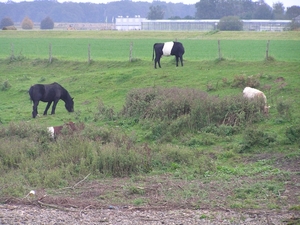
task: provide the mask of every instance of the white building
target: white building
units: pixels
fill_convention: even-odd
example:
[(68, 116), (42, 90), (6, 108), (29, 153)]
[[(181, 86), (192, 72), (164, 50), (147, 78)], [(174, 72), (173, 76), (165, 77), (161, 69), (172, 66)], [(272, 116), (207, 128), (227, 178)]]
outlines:
[(144, 18), (140, 18), (140, 16), (138, 15), (133, 18), (131, 17), (122, 17), (120, 16), (115, 19), (115, 29), (120, 30), (141, 30), (141, 25), (144, 20), (147, 20)]

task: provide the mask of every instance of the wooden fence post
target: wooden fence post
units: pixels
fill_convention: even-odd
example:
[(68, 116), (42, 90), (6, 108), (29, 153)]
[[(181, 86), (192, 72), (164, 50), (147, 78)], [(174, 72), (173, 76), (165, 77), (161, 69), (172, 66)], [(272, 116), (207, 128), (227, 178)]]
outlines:
[(90, 52), (90, 43), (88, 46), (88, 63), (90, 64), (91, 59), (90, 55), (91, 57)]
[(218, 48), (219, 60), (222, 60), (222, 57), (220, 44), (220, 40), (218, 40)]
[(269, 46), (270, 40), (267, 41), (266, 55), (266, 60), (270, 59), (269, 58)]
[(14, 60), (15, 59), (14, 52), (14, 44), (11, 44), (11, 53), (10, 60)]
[(52, 63), (52, 45), (50, 42), (49, 47), (49, 63)]
[(129, 60), (131, 63), (132, 61), (132, 54), (133, 44), (131, 41), (130, 47)]

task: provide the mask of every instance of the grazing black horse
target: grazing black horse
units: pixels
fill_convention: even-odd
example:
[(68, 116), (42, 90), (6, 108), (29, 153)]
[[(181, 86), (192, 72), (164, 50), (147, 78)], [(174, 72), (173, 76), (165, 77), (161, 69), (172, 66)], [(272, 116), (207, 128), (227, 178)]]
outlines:
[(51, 114), (55, 114), (56, 105), (61, 98), (65, 103), (65, 107), (69, 113), (74, 111), (74, 103), (73, 98), (69, 95), (68, 91), (59, 84), (55, 82), (56, 83), (49, 84), (43, 85), (45, 84), (36, 84), (30, 87), (29, 92), (30, 98), (33, 102), (33, 106), (32, 117), (34, 118), (37, 116), (38, 112), (37, 108), (39, 103), (39, 101), (48, 102), (43, 115), (47, 115), (47, 112), (53, 101), (53, 104)]
[(160, 60), (163, 55), (166, 56), (175, 55), (176, 61), (176, 65), (178, 68), (178, 64), (179, 58), (181, 62), (181, 66), (183, 66), (183, 59), (182, 57), (185, 51), (183, 46), (182, 43), (178, 42), (173, 42), (173, 41), (171, 42), (159, 43), (155, 43), (153, 46), (153, 56), (152, 61), (154, 58), (154, 51), (155, 53), (155, 60), (154, 65), (155, 69), (156, 67), (157, 62), (159, 66), (161, 69)]

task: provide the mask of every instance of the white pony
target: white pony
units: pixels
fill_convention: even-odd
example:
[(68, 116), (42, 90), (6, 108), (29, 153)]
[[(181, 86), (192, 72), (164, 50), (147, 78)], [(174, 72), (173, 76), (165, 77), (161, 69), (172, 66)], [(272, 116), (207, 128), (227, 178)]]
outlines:
[(257, 89), (249, 87), (245, 87), (243, 91), (243, 96), (248, 99), (251, 99), (258, 98), (256, 99), (263, 98), (264, 104), (265, 104), (264, 107), (264, 113), (267, 114), (268, 114), (270, 106), (267, 105), (267, 99), (264, 93), (261, 91)]

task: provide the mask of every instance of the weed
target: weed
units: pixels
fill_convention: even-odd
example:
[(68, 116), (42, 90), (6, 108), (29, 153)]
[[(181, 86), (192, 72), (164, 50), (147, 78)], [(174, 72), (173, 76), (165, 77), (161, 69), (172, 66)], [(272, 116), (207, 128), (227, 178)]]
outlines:
[(1, 87), (1, 91), (5, 91), (9, 90), (12, 86), (9, 82), (8, 80), (7, 80), (3, 82)]

